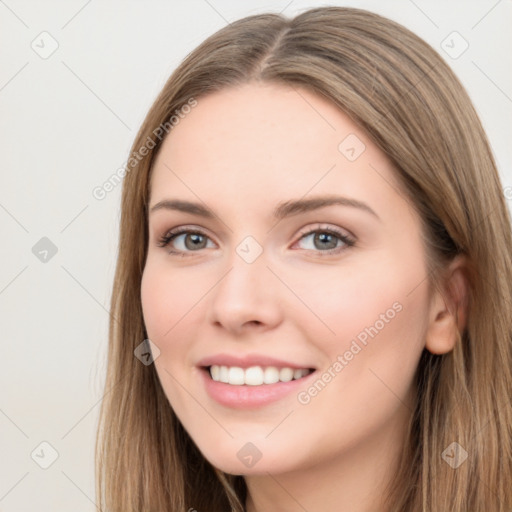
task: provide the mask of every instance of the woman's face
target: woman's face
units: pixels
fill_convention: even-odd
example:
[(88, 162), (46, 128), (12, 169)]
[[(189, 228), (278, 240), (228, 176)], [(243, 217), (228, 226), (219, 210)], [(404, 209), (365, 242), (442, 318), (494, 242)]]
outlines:
[(175, 126), (164, 141), (154, 165), (150, 194), (149, 247), (142, 282), (142, 305), (148, 337), (160, 351), (155, 360), (156, 371), (173, 410), (204, 456), (214, 465), (233, 474), (258, 474), (294, 471), (320, 463), (366, 456), (399, 444), (403, 439), (403, 426), (414, 405), (413, 376), (424, 346), (429, 314), (429, 298), (425, 257), (418, 217), (401, 192), (391, 163), (360, 128), (328, 101), (305, 90), (273, 85), (251, 84), (199, 98), (197, 105)]

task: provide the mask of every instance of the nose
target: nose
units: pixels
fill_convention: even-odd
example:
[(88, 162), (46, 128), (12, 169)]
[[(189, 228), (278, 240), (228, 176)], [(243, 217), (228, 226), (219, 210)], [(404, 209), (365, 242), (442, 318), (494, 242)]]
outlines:
[(235, 335), (240, 335), (248, 331), (263, 331), (274, 328), (283, 320), (282, 307), (283, 303), (279, 298), (278, 281), (273, 273), (268, 269), (264, 252), (255, 261), (248, 263), (235, 252), (229, 261), (229, 268), (211, 292), (209, 306), (209, 321), (217, 327), (221, 327)]

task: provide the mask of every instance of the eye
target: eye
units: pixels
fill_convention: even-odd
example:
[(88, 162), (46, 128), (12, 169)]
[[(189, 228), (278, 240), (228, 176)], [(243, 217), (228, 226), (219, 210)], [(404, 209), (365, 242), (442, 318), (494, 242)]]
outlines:
[[(355, 239), (337, 228), (320, 226), (316, 229), (301, 231), (301, 236), (298, 242), (305, 241), (306, 245), (305, 249), (320, 253), (320, 256), (335, 254), (355, 245)], [(171, 246), (168, 252), (171, 254), (177, 254), (184, 256), (188, 253), (193, 252), (197, 252), (202, 249), (214, 247), (214, 243), (208, 244), (211, 240), (205, 233), (199, 230), (185, 227), (181, 227), (169, 231), (160, 238), (158, 244), (159, 247), (166, 247)]]
[(346, 249), (355, 245), (355, 239), (340, 230), (336, 228), (330, 227), (326, 228), (321, 227), (301, 233), (301, 237), (298, 243), (305, 240), (306, 250), (312, 250), (316, 252), (320, 252), (322, 256), (332, 254), (336, 254)]
[(173, 254), (183, 254), (188, 252), (192, 252), (209, 247), (208, 244), (209, 236), (198, 230), (188, 229), (185, 227), (181, 227), (168, 232), (160, 238), (158, 245), (160, 247), (165, 247), (172, 246), (168, 253)]

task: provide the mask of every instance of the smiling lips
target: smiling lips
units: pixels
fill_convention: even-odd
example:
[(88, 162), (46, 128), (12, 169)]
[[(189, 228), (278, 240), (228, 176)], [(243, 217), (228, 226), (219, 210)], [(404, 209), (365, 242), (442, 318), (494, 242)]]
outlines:
[(200, 370), (201, 379), (208, 395), (216, 402), (231, 409), (253, 409), (268, 405), (292, 395), (312, 378), (316, 368), (307, 364), (276, 358), (261, 354), (230, 354), (224, 353), (206, 357), (197, 362), (197, 366)]
[(240, 386), (258, 386), (285, 383), (301, 379), (316, 370), (311, 366), (275, 358), (262, 354), (248, 354), (240, 355), (221, 353), (204, 358), (198, 362), (198, 366), (205, 371), (209, 378), (210, 382)]
[(283, 367), (269, 366), (265, 367), (259, 366), (253, 366), (246, 368), (236, 366), (212, 365), (209, 369), (210, 375), (213, 381), (239, 386), (243, 385), (254, 386), (259, 386), (265, 384), (274, 384), (278, 382), (287, 382), (299, 379), (310, 374), (313, 370), (305, 368), (300, 369), (288, 367)]

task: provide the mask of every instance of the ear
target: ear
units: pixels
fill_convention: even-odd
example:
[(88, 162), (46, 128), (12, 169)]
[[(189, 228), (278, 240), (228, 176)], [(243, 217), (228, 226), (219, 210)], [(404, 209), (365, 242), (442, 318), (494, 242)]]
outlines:
[(452, 261), (446, 270), (445, 276), (441, 284), (442, 290), (434, 289), (431, 299), (429, 315), (429, 323), (426, 334), (426, 349), (435, 354), (442, 354), (452, 351), (458, 339), (458, 333), (462, 334), (466, 326), (469, 288), (467, 269), (467, 258), (463, 255), (458, 255)]

